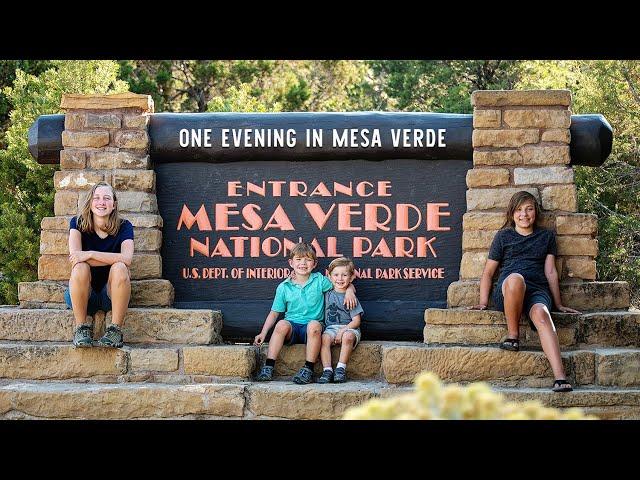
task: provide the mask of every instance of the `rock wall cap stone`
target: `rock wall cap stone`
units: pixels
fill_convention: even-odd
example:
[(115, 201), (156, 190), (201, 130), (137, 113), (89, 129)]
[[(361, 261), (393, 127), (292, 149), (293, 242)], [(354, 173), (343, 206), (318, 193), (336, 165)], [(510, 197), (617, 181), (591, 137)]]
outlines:
[(571, 103), (571, 92), (568, 90), (484, 90), (482, 91), (474, 91), (472, 94), (472, 106), (479, 107), (524, 106), (569, 106)]
[(141, 109), (146, 112), (153, 113), (154, 109), (154, 105), (152, 97), (148, 95), (126, 92), (124, 93), (104, 95), (96, 94), (85, 95), (75, 94), (64, 94), (61, 103), (61, 108), (66, 110), (73, 109), (95, 109), (102, 110), (107, 109), (136, 108)]

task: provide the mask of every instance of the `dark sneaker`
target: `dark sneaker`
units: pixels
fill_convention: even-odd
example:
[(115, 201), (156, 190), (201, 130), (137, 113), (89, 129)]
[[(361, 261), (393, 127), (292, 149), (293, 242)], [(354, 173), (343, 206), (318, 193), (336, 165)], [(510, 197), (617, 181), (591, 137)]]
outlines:
[(334, 383), (343, 383), (347, 381), (347, 378), (345, 369), (341, 367), (337, 368), (336, 369), (334, 375)]
[(308, 384), (313, 382), (313, 371), (305, 366), (300, 369), (297, 374), (293, 377), (293, 381), (297, 384)]
[(121, 328), (114, 324), (111, 324), (106, 330), (105, 334), (100, 338), (98, 342), (99, 346), (117, 348), (123, 347), (123, 336)]
[(266, 365), (264, 366), (263, 366), (256, 378), (256, 381), (271, 381), (273, 378), (273, 373), (274, 367)]
[(322, 375), (318, 378), (317, 383), (323, 384), (330, 383), (333, 381), (333, 377), (334, 375), (332, 370), (323, 370), (323, 371)]
[(76, 347), (91, 347), (93, 344), (93, 329), (92, 325), (83, 324), (77, 327), (74, 333), (73, 344)]

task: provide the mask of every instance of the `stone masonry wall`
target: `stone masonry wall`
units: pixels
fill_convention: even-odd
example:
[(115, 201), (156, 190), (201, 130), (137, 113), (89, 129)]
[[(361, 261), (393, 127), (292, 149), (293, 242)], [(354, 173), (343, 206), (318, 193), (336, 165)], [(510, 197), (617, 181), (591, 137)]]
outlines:
[[(64, 95), (60, 106), (66, 111), (65, 126), (62, 136), (63, 149), (60, 153), (60, 171), (56, 172), (53, 180), (55, 188), (54, 217), (43, 218), (41, 226), (40, 256), (38, 263), (38, 281), (19, 284), (19, 298), (22, 307), (49, 306), (63, 301), (61, 285), (69, 279), (71, 265), (68, 260), (68, 234), (69, 222), (94, 184), (104, 180), (116, 188), (119, 212), (133, 224), (135, 252), (131, 267), (132, 280), (160, 279), (162, 273), (161, 250), (163, 218), (159, 217), (155, 189), (155, 173), (150, 164), (148, 126), (149, 114), (153, 113), (153, 102), (150, 96), (127, 93), (113, 95)], [(147, 296), (141, 282), (132, 285), (132, 303), (158, 303), (146, 298), (138, 301), (141, 295)], [(161, 304), (168, 304), (166, 298)]]
[[(467, 212), (463, 218), (463, 253), (460, 272), (461, 281), (480, 279), (493, 237), (504, 222), (504, 212), (513, 193), (522, 190), (530, 191), (540, 202), (543, 210), (542, 226), (556, 229), (558, 250), (556, 264), (561, 282), (596, 280), (596, 258), (598, 251), (596, 215), (577, 213), (577, 201), (573, 170), (570, 164), (570, 151), (571, 93), (566, 90), (545, 90), (541, 91), (475, 91), (471, 97), (474, 110), (473, 127), (473, 168), (467, 173)], [(451, 301), (452, 287), (449, 288), (449, 304), (456, 303)]]

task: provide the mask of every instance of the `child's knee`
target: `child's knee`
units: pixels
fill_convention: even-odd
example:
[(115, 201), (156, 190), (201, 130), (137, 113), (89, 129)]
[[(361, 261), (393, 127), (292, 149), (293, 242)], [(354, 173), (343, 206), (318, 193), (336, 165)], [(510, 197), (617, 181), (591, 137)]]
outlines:
[(342, 337), (342, 344), (345, 345), (353, 346), (356, 340), (355, 335), (351, 332), (345, 332)]
[(311, 321), (307, 326), (307, 336), (319, 336), (322, 332), (322, 327), (320, 323), (319, 322)]
[(331, 345), (333, 341), (333, 339), (330, 335), (326, 334), (323, 334), (322, 337), (322, 344), (325, 345)]

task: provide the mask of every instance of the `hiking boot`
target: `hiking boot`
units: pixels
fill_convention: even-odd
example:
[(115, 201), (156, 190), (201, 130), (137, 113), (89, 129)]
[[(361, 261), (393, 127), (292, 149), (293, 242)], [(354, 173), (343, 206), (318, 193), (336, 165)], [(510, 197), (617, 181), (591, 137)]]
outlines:
[(123, 336), (121, 328), (114, 324), (111, 324), (106, 330), (104, 335), (100, 338), (98, 342), (99, 346), (117, 348), (123, 347)]
[(300, 369), (297, 374), (293, 377), (293, 381), (297, 384), (308, 384), (313, 382), (313, 371), (305, 366)]
[(256, 381), (271, 381), (273, 378), (273, 372), (274, 368), (275, 367), (266, 365), (264, 366), (263, 366), (256, 378)]
[(347, 378), (345, 369), (341, 367), (337, 368), (336, 368), (334, 376), (334, 383), (343, 383), (347, 381)]
[(333, 377), (334, 375), (332, 370), (323, 370), (323, 371), (322, 375), (318, 378), (317, 383), (322, 384), (330, 383), (333, 382)]
[(73, 345), (80, 348), (87, 347), (91, 347), (93, 344), (93, 325), (83, 324), (76, 328), (75, 333), (74, 331)]

